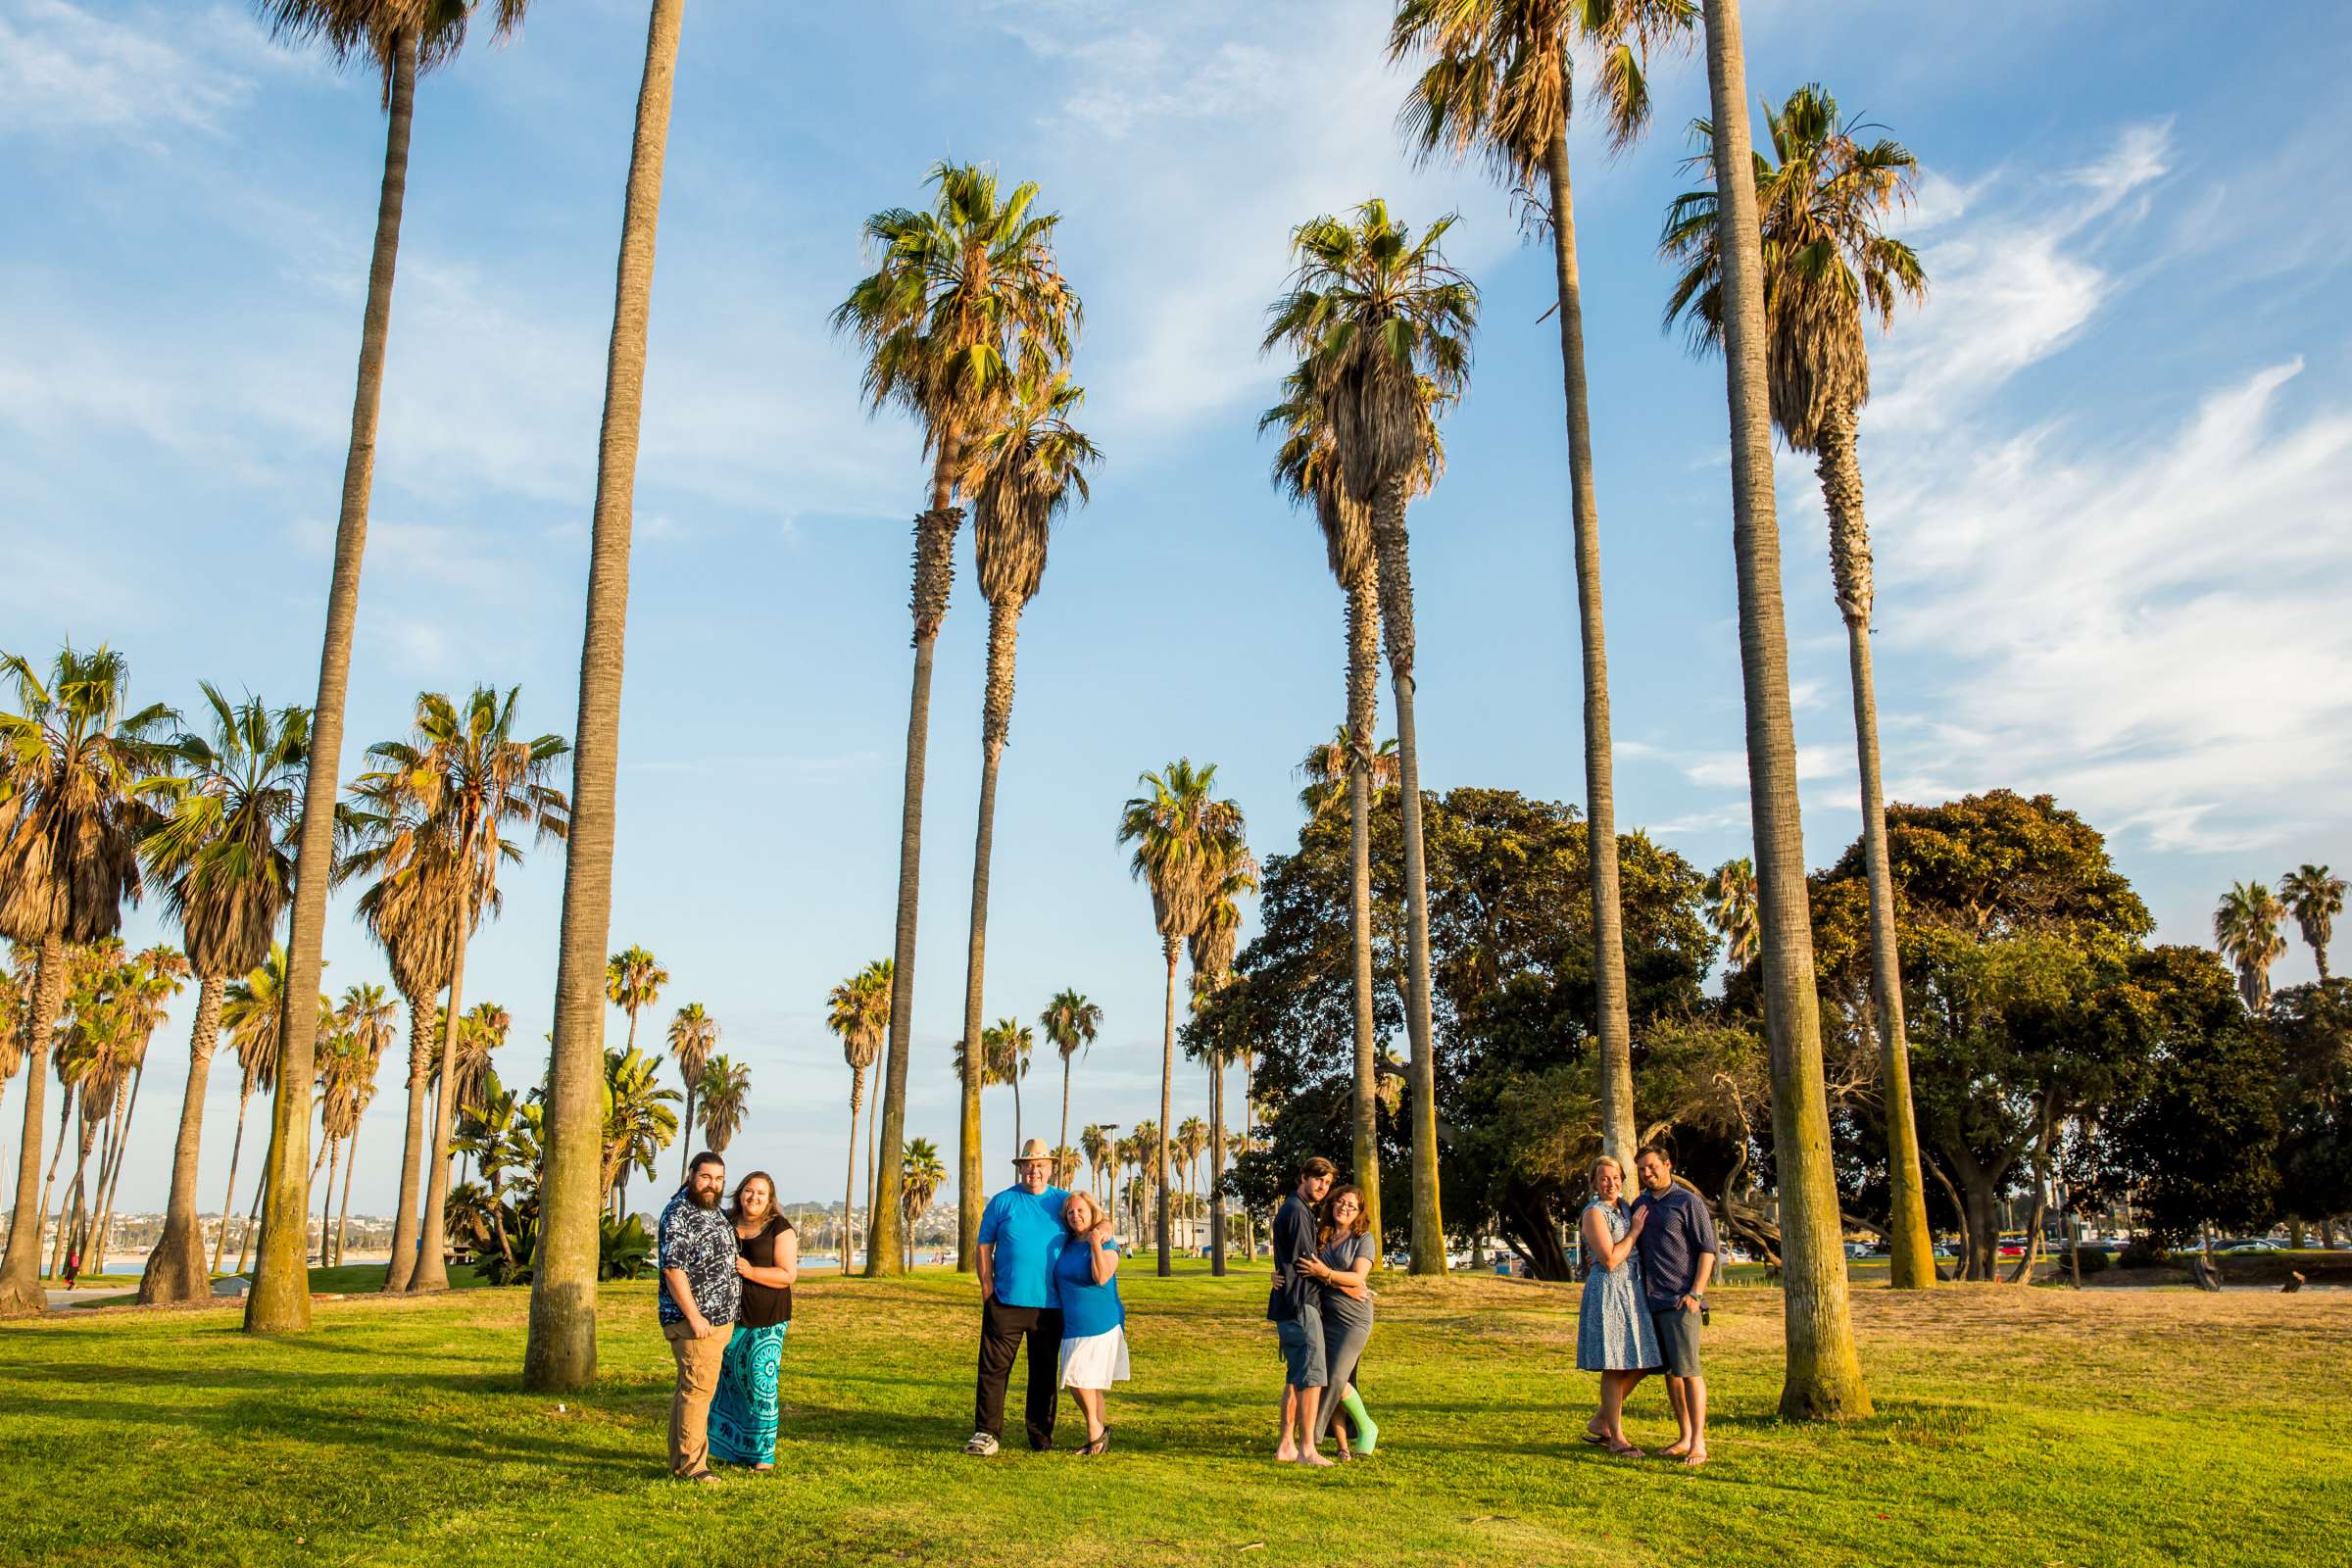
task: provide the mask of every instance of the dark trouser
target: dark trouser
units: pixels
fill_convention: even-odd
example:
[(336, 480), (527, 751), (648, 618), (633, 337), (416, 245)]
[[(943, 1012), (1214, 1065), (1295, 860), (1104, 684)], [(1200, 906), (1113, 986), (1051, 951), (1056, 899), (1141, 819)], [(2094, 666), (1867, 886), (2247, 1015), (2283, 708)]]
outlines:
[(1056, 1418), (1059, 1348), (1062, 1338), (1062, 1315), (1058, 1308), (1005, 1306), (991, 1296), (985, 1298), (976, 1391), (975, 1429), (1002, 1440), (1004, 1396), (1015, 1355), (1026, 1339), (1028, 1369), (1025, 1420), (1029, 1444), (1035, 1449), (1050, 1448)]

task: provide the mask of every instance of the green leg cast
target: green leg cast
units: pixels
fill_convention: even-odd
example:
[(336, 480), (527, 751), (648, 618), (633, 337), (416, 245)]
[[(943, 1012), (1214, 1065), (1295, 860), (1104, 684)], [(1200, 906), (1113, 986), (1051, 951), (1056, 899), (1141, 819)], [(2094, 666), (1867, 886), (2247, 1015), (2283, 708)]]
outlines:
[(1369, 1415), (1358, 1393), (1351, 1388), (1342, 1396), (1341, 1403), (1353, 1425), (1353, 1446), (1356, 1452), (1363, 1454), (1375, 1452), (1379, 1428)]

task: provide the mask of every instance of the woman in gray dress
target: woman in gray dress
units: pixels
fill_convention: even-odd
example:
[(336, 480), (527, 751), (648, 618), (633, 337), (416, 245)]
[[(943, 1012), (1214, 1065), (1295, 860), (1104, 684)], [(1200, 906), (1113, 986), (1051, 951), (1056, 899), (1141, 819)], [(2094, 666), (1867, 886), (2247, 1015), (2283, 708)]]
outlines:
[[(1379, 1432), (1352, 1382), (1373, 1324), (1373, 1295), (1367, 1282), (1377, 1244), (1368, 1234), (1368, 1219), (1360, 1189), (1352, 1184), (1334, 1188), (1321, 1206), (1317, 1236), (1318, 1250), (1307, 1269), (1319, 1285), (1328, 1375), (1324, 1426), (1336, 1441), (1339, 1457), (1346, 1459), (1373, 1453)], [(1344, 1408), (1350, 1422), (1338, 1419)]]
[(1663, 1364), (1653, 1325), (1645, 1304), (1637, 1242), (1646, 1218), (1646, 1210), (1629, 1219), (1622, 1201), (1625, 1175), (1614, 1157), (1604, 1154), (1592, 1166), (1593, 1197), (1582, 1214), (1581, 1235), (1587, 1271), (1579, 1317), (1577, 1366), (1600, 1374), (1599, 1409), (1585, 1428), (1585, 1440), (1627, 1457), (1642, 1456), (1624, 1433), (1622, 1412), (1625, 1396), (1642, 1373)]

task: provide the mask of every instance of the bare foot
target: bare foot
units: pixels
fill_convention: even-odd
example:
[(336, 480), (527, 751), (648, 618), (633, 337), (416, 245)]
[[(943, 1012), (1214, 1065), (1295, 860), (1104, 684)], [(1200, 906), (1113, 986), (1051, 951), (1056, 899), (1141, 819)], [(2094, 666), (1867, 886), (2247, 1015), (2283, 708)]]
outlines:
[(1701, 1446), (1686, 1452), (1681, 1458), (1684, 1465), (1694, 1468), (1702, 1466), (1707, 1462), (1708, 1456), (1707, 1451)]
[(1333, 1460), (1312, 1449), (1308, 1449), (1298, 1456), (1296, 1462), (1312, 1467), (1333, 1467)]
[(1285, 1441), (1278, 1448), (1275, 1457), (1278, 1462), (1296, 1462), (1300, 1455), (1294, 1442)]
[(1608, 1451), (1613, 1455), (1632, 1458), (1642, 1458), (1646, 1456), (1645, 1451), (1620, 1437), (1608, 1445)]
[(1660, 1456), (1677, 1459), (1686, 1459), (1690, 1452), (1690, 1444), (1685, 1440), (1679, 1440), (1674, 1444), (1658, 1451)]

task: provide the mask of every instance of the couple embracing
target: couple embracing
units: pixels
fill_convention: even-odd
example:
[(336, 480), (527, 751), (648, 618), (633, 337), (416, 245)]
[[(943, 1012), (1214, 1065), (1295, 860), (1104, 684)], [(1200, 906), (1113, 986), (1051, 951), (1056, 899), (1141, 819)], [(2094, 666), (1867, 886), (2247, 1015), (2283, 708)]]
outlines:
[(1690, 1188), (1674, 1184), (1671, 1159), (1661, 1148), (1643, 1149), (1635, 1164), (1643, 1192), (1628, 1206), (1623, 1170), (1615, 1157), (1603, 1153), (1592, 1167), (1592, 1198), (1584, 1210), (1580, 1232), (1589, 1267), (1579, 1316), (1577, 1367), (1600, 1373), (1600, 1407), (1585, 1428), (1584, 1440), (1624, 1457), (1643, 1457), (1624, 1433), (1623, 1410), (1627, 1396), (1652, 1371), (1664, 1371), (1678, 1438), (1663, 1453), (1692, 1467), (1706, 1463), (1706, 1392), (1699, 1352), (1700, 1334), (1706, 1318), (1705, 1290), (1721, 1251), (1710, 1210)]

